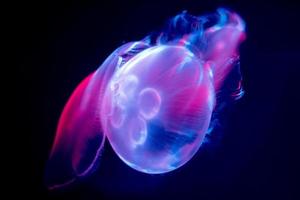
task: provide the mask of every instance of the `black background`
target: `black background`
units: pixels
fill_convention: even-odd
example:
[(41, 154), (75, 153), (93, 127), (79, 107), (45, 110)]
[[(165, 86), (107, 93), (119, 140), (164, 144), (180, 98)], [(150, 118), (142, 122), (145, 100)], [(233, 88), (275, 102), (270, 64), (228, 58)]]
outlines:
[[(27, 149), (20, 148), (18, 154), (12, 157), (18, 162), (11, 186), (18, 193), (42, 199), (110, 199), (115, 198), (178, 199), (294, 199), (296, 194), (296, 161), (299, 156), (298, 151), (299, 132), (297, 128), (298, 118), (297, 111), (299, 99), (299, 61), (300, 56), (299, 43), (299, 5), (287, 1), (277, 2), (231, 1), (160, 1), (33, 1), (15, 2), (11, 15), (15, 17), (13, 22), (16, 57), (19, 83), (18, 96), (21, 102), (16, 129), (19, 140)], [(247, 40), (241, 45), (241, 66), (244, 82), (245, 96), (226, 110), (226, 116), (222, 125), (222, 138), (212, 138), (210, 145), (204, 146), (191, 161), (179, 169), (167, 174), (154, 176), (140, 173), (126, 166), (114, 153), (108, 143), (106, 143), (99, 169), (93, 174), (67, 189), (49, 192), (44, 185), (43, 178), (44, 169), (53, 140), (57, 122), (64, 105), (71, 93), (82, 79), (97, 68), (112, 51), (124, 42), (139, 40), (152, 31), (159, 29), (166, 19), (185, 9), (196, 15), (214, 11), (218, 6), (224, 6), (235, 10), (245, 19), (247, 28)]]

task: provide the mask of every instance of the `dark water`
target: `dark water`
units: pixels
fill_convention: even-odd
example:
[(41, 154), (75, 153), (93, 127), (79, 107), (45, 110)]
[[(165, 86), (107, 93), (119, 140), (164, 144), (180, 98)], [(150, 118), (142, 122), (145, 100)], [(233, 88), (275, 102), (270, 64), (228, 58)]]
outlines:
[[(111, 1), (106, 3), (101, 1), (26, 1), (12, 5), (10, 14), (12, 35), (14, 43), (14, 55), (17, 66), (18, 93), (18, 113), (12, 139), (13, 145), (6, 149), (16, 149), (9, 158), (17, 163), (8, 162), (14, 169), (12, 173), (7, 173), (9, 181), (5, 184), (16, 194), (26, 195), (43, 199), (110, 199), (114, 198), (155, 199), (161, 198), (170, 199), (295, 199), (295, 164), (299, 157), (297, 148), (299, 139), (298, 129), (299, 71), (299, 5), (285, 1), (278, 3), (268, 3), (249, 1), (192, 1), (127, 1)], [(183, 10), (187, 10), (194, 14), (200, 14), (213, 11), (219, 6), (226, 6), (236, 11), (245, 19), (247, 28), (247, 38), (240, 48), (240, 62), (245, 94), (242, 98), (223, 110), (219, 116), (220, 120), (217, 133), (212, 132), (208, 142), (187, 165), (170, 173), (158, 176), (143, 174), (133, 170), (123, 163), (106, 143), (99, 168), (94, 174), (80, 181), (72, 187), (64, 190), (52, 192), (47, 191), (43, 183), (44, 169), (53, 140), (57, 122), (61, 111), (70, 94), (81, 80), (100, 65), (109, 54), (124, 41), (139, 40), (153, 30), (159, 29), (165, 20)]]

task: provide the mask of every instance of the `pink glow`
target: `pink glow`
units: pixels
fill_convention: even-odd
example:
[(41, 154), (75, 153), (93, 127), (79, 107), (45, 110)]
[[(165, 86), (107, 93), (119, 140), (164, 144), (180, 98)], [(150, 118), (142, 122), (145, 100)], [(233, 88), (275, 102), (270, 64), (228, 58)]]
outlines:
[(101, 103), (106, 86), (113, 73), (123, 64), (119, 57), (135, 46), (142, 43), (128, 43), (119, 48), (109, 56), (98, 70), (91, 74), (82, 81), (75, 90), (68, 101), (60, 117), (53, 146), (51, 152), (46, 173), (46, 180), (49, 188), (55, 188), (73, 182), (76, 178), (90, 173), (97, 163), (105, 138), (100, 119)]

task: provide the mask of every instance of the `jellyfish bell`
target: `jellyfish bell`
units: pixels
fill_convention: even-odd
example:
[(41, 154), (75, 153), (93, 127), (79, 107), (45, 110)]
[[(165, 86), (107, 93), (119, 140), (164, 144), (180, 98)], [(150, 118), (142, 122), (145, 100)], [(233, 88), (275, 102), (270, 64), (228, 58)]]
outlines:
[[(148, 173), (162, 173), (170, 171), (186, 163), (195, 153), (200, 146), (206, 131), (208, 127), (213, 106), (214, 92), (212, 83), (208, 74), (204, 69), (201, 62), (187, 49), (181, 46), (167, 45), (160, 45), (148, 49), (137, 55), (128, 62), (114, 75), (109, 83), (103, 99), (101, 118), (104, 130), (113, 148), (123, 161), (135, 169)], [(120, 85), (129, 77), (137, 77), (136, 84), (126, 90), (119, 89), (115, 90), (113, 85)], [(116, 110), (120, 110), (119, 115), (123, 116), (121, 125), (115, 126), (113, 118)]]

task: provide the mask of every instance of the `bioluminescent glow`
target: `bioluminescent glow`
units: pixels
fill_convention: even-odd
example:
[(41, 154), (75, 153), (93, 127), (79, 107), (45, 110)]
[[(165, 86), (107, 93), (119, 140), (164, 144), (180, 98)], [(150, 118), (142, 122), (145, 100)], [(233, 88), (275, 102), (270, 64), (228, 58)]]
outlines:
[[(153, 34), (140, 41), (127, 43), (115, 50), (104, 62), (99, 68), (80, 83), (70, 98), (65, 107), (60, 118), (54, 143), (48, 164), (46, 176), (49, 188), (59, 187), (72, 182), (78, 177), (83, 176), (95, 169), (98, 163), (100, 153), (106, 136), (117, 155), (129, 166), (144, 173), (157, 174), (168, 172), (178, 168), (190, 160), (200, 147), (209, 130), (212, 114), (217, 104), (216, 96), (228, 74), (236, 65), (239, 59), (238, 46), (245, 38), (245, 24), (238, 14), (225, 9), (218, 9), (216, 13), (205, 16), (193, 16), (184, 11), (170, 20), (165, 29), (158, 33)], [(237, 99), (241, 96), (242, 92), (236, 92), (232, 95)], [(240, 80), (237, 87), (241, 89)]]

